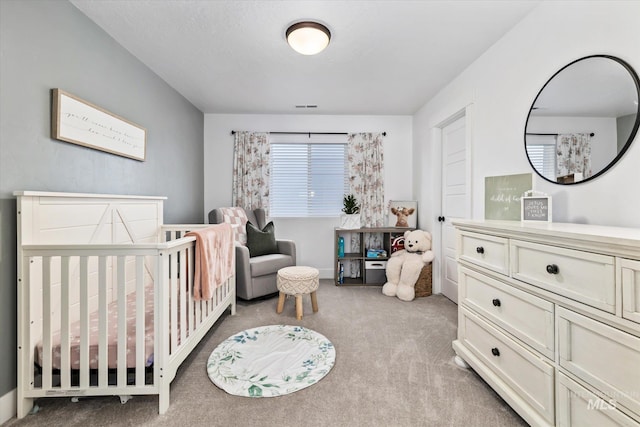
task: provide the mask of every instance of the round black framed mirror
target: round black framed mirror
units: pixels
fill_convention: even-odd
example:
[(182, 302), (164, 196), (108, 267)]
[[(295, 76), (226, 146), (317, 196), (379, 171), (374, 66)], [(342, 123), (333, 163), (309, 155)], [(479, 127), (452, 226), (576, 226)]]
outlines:
[(589, 181), (603, 174), (621, 158), (634, 140), (640, 125), (640, 80), (632, 67), (620, 58), (607, 55), (592, 55), (573, 61), (554, 74), (541, 89), (530, 108), (525, 127), (525, 150), (532, 168), (545, 180), (559, 184), (574, 184)]

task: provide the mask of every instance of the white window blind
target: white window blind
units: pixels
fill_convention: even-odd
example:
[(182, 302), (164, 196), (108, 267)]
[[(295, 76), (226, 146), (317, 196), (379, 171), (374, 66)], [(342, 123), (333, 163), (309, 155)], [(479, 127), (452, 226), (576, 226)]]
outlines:
[[(347, 155), (347, 145), (343, 143), (271, 142), (270, 159), (271, 165), (270, 184), (270, 215), (274, 217), (291, 217), (336, 216), (341, 212), (344, 194), (348, 192)], [(308, 139), (302, 135), (297, 139)]]
[(526, 138), (526, 150), (532, 166), (543, 176), (551, 181), (556, 182), (556, 136), (552, 134), (532, 134), (527, 133)]
[(555, 145), (543, 144), (528, 144), (526, 147), (528, 155), (533, 167), (545, 177), (550, 180), (556, 182), (556, 154)]

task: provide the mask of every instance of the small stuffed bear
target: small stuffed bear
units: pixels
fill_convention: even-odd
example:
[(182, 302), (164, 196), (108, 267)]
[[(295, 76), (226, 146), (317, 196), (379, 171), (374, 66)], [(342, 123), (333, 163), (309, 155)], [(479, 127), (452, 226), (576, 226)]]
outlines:
[(415, 230), (404, 232), (405, 241), (403, 250), (396, 251), (387, 262), (386, 271), (387, 280), (382, 289), (383, 294), (389, 296), (395, 296), (404, 301), (412, 301), (415, 297), (415, 285), (423, 267), (434, 259), (434, 254), (431, 250), (431, 233), (421, 230)]

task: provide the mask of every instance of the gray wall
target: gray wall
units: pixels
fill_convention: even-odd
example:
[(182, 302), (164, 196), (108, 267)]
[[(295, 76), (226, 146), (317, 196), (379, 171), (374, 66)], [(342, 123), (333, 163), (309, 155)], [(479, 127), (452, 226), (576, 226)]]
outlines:
[[(0, 0), (0, 312), (0, 397), (16, 387), (16, 216), (14, 190), (25, 190), (152, 195), (168, 196), (165, 206), (165, 223), (203, 223), (203, 114), (104, 32), (67, 1), (38, 1)], [(147, 128), (147, 147), (146, 162), (141, 162), (59, 141), (50, 138), (50, 88), (60, 88)]]

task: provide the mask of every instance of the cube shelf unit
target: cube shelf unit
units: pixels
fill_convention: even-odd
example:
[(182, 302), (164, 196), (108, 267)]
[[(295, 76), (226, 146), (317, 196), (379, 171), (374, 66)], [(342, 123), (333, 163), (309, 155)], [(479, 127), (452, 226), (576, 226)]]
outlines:
[[(380, 276), (379, 271), (369, 271), (365, 267), (367, 261), (387, 261), (391, 255), (391, 243), (393, 239), (404, 234), (408, 230), (413, 230), (412, 228), (392, 227), (372, 227), (368, 228), (349, 229), (341, 228), (335, 228), (334, 237), (334, 281), (337, 286), (362, 285), (380, 285), (384, 284), (384, 280), (380, 280)], [(345, 250), (344, 256), (338, 257), (338, 245), (339, 237), (342, 236), (345, 240), (345, 246), (348, 246), (353, 234), (360, 234), (360, 244), (358, 248), (353, 248), (348, 252)], [(349, 263), (357, 271), (357, 277), (353, 278), (344, 273), (344, 283), (339, 283), (339, 277), (340, 265)], [(365, 241), (365, 237), (369, 234), (377, 234), (381, 236), (382, 247), (374, 248), (366, 248)], [(367, 249), (384, 249), (387, 253), (387, 257), (377, 257), (373, 258), (367, 257)], [(381, 278), (384, 279), (384, 273)]]

